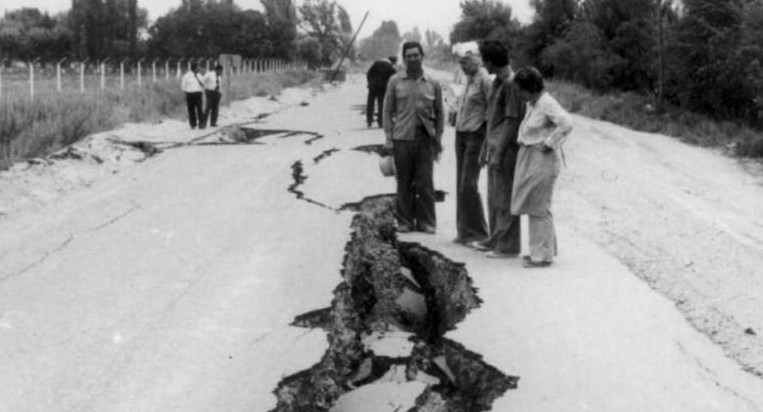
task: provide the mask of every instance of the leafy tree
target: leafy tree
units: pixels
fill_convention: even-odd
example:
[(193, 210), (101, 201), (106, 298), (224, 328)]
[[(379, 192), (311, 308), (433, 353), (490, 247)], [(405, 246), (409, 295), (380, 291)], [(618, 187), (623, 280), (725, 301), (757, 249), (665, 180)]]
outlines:
[(413, 41), (421, 43), (423, 40), (422, 41), (422, 36), (420, 32), (418, 27), (414, 26), (410, 31), (405, 32), (402, 36), (403, 41)]
[(675, 33), (675, 39), (671, 44), (671, 52), (675, 57), (675, 64), (671, 64), (672, 93), (684, 107), (713, 115), (720, 118), (727, 118), (746, 113), (747, 109), (752, 106), (756, 96), (750, 94), (747, 68), (755, 59), (755, 52), (744, 48), (745, 33), (744, 4), (743, 0), (684, 0), (685, 15), (678, 22)]
[(138, 32), (148, 26), (148, 14), (146, 10), (138, 8), (136, 0), (72, 0), (72, 7), (69, 12), (67, 22), (74, 37), (75, 54), (79, 56), (99, 59), (110, 55), (125, 56), (137, 53), (138, 47)]
[(150, 30), (149, 50), (151, 54), (158, 56), (189, 57), (205, 57), (216, 56), (222, 53), (232, 53), (256, 57), (278, 55), (286, 55), (291, 52), (293, 45), (283, 50), (273, 50), (274, 43), (267, 37), (270, 32), (266, 17), (257, 10), (242, 10), (237, 6), (229, 2), (221, 3), (212, 2), (202, 3), (194, 1), (187, 1), (179, 8), (171, 11), (157, 20)]
[(578, 11), (578, 4), (577, 0), (531, 0), (531, 5), (535, 11), (535, 15), (534, 20), (524, 33), (523, 45), (524, 47), (524, 52), (531, 63), (536, 65), (549, 75), (553, 75), (553, 70), (541, 64), (541, 56), (544, 50), (558, 40), (562, 38), (574, 19)]
[(340, 56), (344, 48), (349, 42), (352, 32), (352, 26), (350, 22), (349, 15), (343, 7), (332, 0), (305, 0), (303, 4), (299, 7), (299, 11), (302, 17), (301, 26), (308, 35), (318, 40), (321, 45), (321, 63), (325, 65), (329, 65)]
[(445, 43), (443, 37), (438, 33), (432, 30), (427, 29), (425, 32), (424, 41), (423, 45), (428, 59), (438, 61), (450, 60), (451, 55), (449, 45)]
[(4, 18), (0, 19), (0, 51), (2, 55), (25, 60), (31, 60), (38, 57), (43, 60), (54, 60), (65, 56), (72, 46), (72, 34), (61, 22), (63, 16), (53, 17), (34, 8), (23, 8), (15, 11), (6, 12)]
[(292, 52), (295, 48), (295, 43), (297, 39), (298, 14), (295, 6), (292, 0), (260, 0), (265, 12), (267, 23), (267, 30), (265, 43), (262, 48), (264, 50), (269, 50), (269, 54), (273, 57), (282, 58), (290, 58)]
[(309, 69), (314, 70), (320, 67), (323, 56), (320, 42), (317, 38), (309, 36), (302, 36), (297, 43), (297, 53), (299, 57), (307, 63)]
[(361, 40), (359, 48), (361, 56), (365, 59), (370, 60), (385, 58), (392, 55), (398, 55), (400, 52), (400, 47), (403, 40), (401, 36), (397, 25), (395, 21), (390, 20), (388, 21), (382, 21), (380, 27), (373, 32), (371, 36)]
[(487, 39), (493, 39), (507, 41), (508, 47), (515, 40), (520, 28), (520, 24), (512, 15), (512, 9), (507, 5), (497, 0), (467, 0), (460, 3), (462, 12), (460, 20), (456, 24), (450, 34), (450, 42), (453, 43)]

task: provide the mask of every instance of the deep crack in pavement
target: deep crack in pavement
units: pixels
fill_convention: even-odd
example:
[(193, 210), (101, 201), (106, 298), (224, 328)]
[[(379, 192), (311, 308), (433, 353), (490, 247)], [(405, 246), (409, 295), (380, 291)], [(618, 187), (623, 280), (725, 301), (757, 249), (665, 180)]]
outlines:
[(346, 246), (342, 272), (342, 281), (335, 290), (331, 307), (310, 312), (297, 317), (293, 324), (297, 326), (324, 329), (327, 333), (329, 346), (319, 362), (311, 368), (282, 379), (274, 392), (279, 400), (273, 412), (298, 411), (328, 411), (342, 403), (343, 398), (359, 396), (361, 388), (388, 383), (404, 384), (414, 382), (421, 384), (421, 391), (409, 411), (456, 411), (473, 412), (489, 410), (494, 400), (510, 389), (517, 388), (518, 378), (506, 375), (484, 362), (481, 356), (444, 337), (445, 332), (452, 330), (473, 310), (479, 307), (481, 302), (463, 265), (451, 261), (446, 257), (417, 244), (397, 241), (393, 213), (394, 195), (371, 197), (359, 203), (351, 226), (352, 234)]

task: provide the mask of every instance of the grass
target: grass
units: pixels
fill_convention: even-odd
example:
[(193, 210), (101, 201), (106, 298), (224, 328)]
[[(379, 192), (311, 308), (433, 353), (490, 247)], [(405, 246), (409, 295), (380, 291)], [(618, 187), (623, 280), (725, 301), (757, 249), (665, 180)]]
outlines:
[[(182, 118), (186, 116), (184, 95), (180, 91), (177, 81), (163, 81), (131, 87), (125, 91), (113, 89), (89, 93), (67, 92), (60, 94), (49, 94), (36, 97), (34, 101), (27, 99), (0, 100), (0, 171), (8, 168), (15, 161), (46, 155), (78, 141), (93, 133), (112, 129), (126, 122), (154, 121), (164, 117)], [(315, 73), (302, 71), (287, 71), (278, 73), (245, 74), (232, 78), (231, 99), (236, 100), (256, 96), (274, 95), (283, 88), (303, 84), (315, 79)]]
[(651, 107), (651, 101), (648, 97), (629, 92), (614, 92), (603, 95), (597, 94), (578, 85), (569, 83), (552, 81), (547, 83), (547, 88), (565, 108), (570, 111), (590, 118), (607, 121), (640, 131), (652, 133), (658, 133), (678, 138), (688, 143), (706, 147), (718, 147), (738, 156), (754, 158), (763, 158), (763, 132), (735, 122), (721, 122), (702, 115), (671, 107), (667, 108), (663, 113), (658, 113)]

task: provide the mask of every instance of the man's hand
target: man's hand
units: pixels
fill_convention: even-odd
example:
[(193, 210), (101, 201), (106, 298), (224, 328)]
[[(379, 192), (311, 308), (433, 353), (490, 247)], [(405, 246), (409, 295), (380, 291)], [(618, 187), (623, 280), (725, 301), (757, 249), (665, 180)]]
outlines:
[(384, 145), (382, 149), (382, 155), (387, 156), (389, 156), (393, 154), (393, 140), (391, 139), (386, 139)]
[(435, 138), (433, 144), (434, 155), (435, 161), (439, 162), (440, 156), (443, 150), (442, 144), (441, 142), (441, 138)]
[(487, 149), (485, 145), (484, 144), (481, 148), (478, 158), (478, 160), (480, 167), (484, 167), (487, 166), (488, 162), (488, 154)]
[(491, 153), (488, 160), (490, 170), (491, 169), (496, 170), (500, 168), (501, 162), (501, 157), (498, 152), (497, 150)]

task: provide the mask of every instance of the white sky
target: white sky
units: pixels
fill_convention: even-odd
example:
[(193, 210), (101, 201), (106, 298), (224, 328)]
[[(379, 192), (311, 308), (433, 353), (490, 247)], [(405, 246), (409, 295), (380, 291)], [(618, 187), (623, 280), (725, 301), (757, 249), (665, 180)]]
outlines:
[[(369, 35), (380, 26), (382, 20), (395, 20), (402, 33), (417, 25), (422, 33), (428, 28), (440, 32), (447, 41), (452, 26), (458, 19), (460, 15), (459, 0), (336, 0), (346, 8), (351, 17), (353, 25), (356, 29), (366, 11), (371, 12), (360, 34), (361, 38)], [(23, 7), (34, 7), (54, 13), (69, 9), (71, 5), (71, 0), (1, 0), (0, 5), (0, 12), (17, 9)], [(181, 4), (181, 0), (138, 0), (139, 7), (148, 9), (150, 20), (154, 20), (172, 8), (176, 8)], [(516, 17), (523, 22), (530, 22), (532, 12), (528, 0), (500, 0), (504, 3), (510, 5)], [(260, 9), (260, 0), (233, 0), (242, 8), (249, 8)]]

